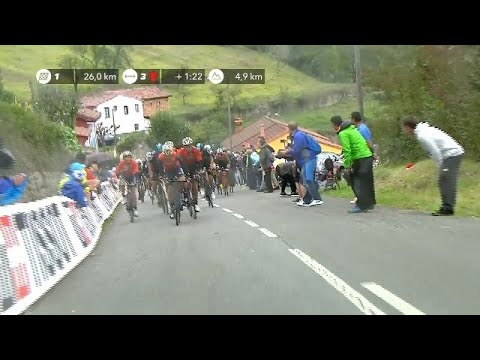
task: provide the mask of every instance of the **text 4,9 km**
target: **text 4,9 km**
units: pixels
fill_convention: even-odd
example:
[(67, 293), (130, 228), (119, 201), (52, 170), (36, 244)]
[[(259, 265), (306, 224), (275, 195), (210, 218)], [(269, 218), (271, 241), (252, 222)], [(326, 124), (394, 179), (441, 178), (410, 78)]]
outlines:
[(77, 79), (78, 83), (86, 83), (93, 84), (91, 83), (100, 84), (118, 84), (118, 69), (95, 70), (89, 69), (82, 70), (77, 70), (77, 75), (78, 73)]
[(226, 83), (239, 84), (265, 84), (265, 69), (239, 69), (237, 70), (233, 70), (227, 71), (226, 77), (227, 79)]

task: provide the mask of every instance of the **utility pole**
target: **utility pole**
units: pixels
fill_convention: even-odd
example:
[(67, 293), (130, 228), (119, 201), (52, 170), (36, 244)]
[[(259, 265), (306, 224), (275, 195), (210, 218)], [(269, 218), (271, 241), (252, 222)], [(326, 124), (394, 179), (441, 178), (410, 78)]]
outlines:
[(112, 107), (112, 120), (113, 126), (112, 124), (113, 129), (114, 139), (114, 147), (113, 151), (114, 153), (113, 155), (116, 159), (117, 153), (117, 140), (116, 131), (120, 126), (117, 127), (115, 123), (114, 112), (115, 114), (115, 109), (116, 108)]
[(358, 110), (360, 113), (363, 120), (364, 114), (363, 98), (362, 81), (361, 63), (360, 54), (360, 50), (359, 45), (354, 45), (354, 52), (355, 72), (355, 76), (357, 91)]
[(230, 96), (229, 85), (228, 83), (226, 88), (227, 98), (227, 119), (228, 123), (229, 141), (229, 149), (231, 152), (232, 148), (232, 130), (231, 117), (230, 100)]

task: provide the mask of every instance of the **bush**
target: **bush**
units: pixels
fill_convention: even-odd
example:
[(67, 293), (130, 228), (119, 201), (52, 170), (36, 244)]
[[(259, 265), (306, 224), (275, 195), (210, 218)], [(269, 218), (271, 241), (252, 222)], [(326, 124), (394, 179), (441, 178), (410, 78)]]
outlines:
[(123, 135), (117, 145), (117, 150), (120, 154), (121, 153), (128, 150), (128, 151), (132, 151), (136, 148), (141, 144), (145, 142), (147, 135), (143, 132), (134, 132), (136, 133), (132, 133), (124, 135)]
[(64, 134), (60, 126), (51, 122), (43, 120), (28, 110), (9, 104), (0, 101), (0, 128), (6, 132), (12, 131), (19, 132), (24, 139), (34, 146), (37, 146), (49, 151), (57, 150), (63, 147), (62, 140), (64, 138)]
[(176, 144), (181, 144), (181, 140), (185, 137), (190, 136), (191, 132), (191, 125), (181, 117), (175, 116), (168, 112), (163, 111), (156, 114), (151, 120), (151, 133), (148, 140), (148, 144), (151, 146), (159, 142), (163, 143), (167, 141), (172, 141)]

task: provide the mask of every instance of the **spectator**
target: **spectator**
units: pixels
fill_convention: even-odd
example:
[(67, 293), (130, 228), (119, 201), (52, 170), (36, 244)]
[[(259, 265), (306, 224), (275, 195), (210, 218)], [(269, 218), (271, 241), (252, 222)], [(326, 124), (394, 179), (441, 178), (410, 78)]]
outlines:
[[(287, 162), (281, 163), (276, 166), (276, 175), (279, 180), (280, 178), (281, 191), (280, 196), (292, 196), (296, 195), (295, 174), (295, 165), (294, 161), (289, 161)], [(287, 185), (289, 185), (291, 190), (291, 194), (289, 195), (286, 194), (285, 191)]]
[[(266, 142), (266, 138), (260, 135), (258, 142), (260, 149), (260, 162), (263, 173), (263, 181), (265, 189), (264, 190), (265, 193), (273, 193), (272, 176), (272, 166), (274, 159), (271, 149), (272, 149)], [(260, 187), (260, 192), (262, 189)]]
[(252, 165), (251, 176), (252, 185), (251, 189), (254, 190), (259, 190), (261, 185), (261, 178), (260, 159), (259, 154), (255, 151), (250, 148), (247, 151), (248, 156), (250, 161)]
[(13, 204), (19, 200), (22, 196), (27, 186), (28, 182), (27, 176), (22, 173), (16, 175), (12, 177), (0, 177), (0, 206), (4, 206)]
[(306, 190), (305, 196), (297, 202), (297, 205), (302, 206), (314, 206), (323, 204), (319, 191), (318, 183), (315, 181), (316, 161), (316, 154), (307, 147), (307, 138), (306, 134), (300, 131), (296, 123), (292, 122), (288, 124), (289, 131), (292, 141), (292, 147), (286, 151), (285, 155), (291, 155), (295, 160), (297, 168), (300, 169), (300, 183), (305, 186)]
[(331, 122), (335, 130), (338, 134), (339, 139), (343, 149), (344, 167), (348, 169), (357, 199), (356, 205), (348, 212), (355, 213), (365, 212), (374, 208), (375, 204), (375, 196), (373, 172), (373, 154), (366, 141), (360, 133), (350, 121), (343, 121), (340, 116), (335, 116), (331, 118)]
[(0, 138), (0, 168), (4, 169), (8, 169), (12, 167), (15, 161), (14, 157), (10, 151), (4, 147), (3, 142)]
[(100, 180), (98, 179), (99, 171), (99, 167), (97, 162), (93, 161), (87, 166), (86, 171), (86, 177), (88, 186), (98, 192), (99, 192), (100, 186)]
[(440, 191), (442, 204), (440, 209), (431, 214), (435, 216), (443, 216), (454, 215), (454, 211), (456, 203), (457, 187), (457, 183), (462, 157), (463, 159), (464, 149), (460, 144), (448, 134), (437, 128), (432, 126), (426, 122), (420, 122), (414, 117), (408, 117), (403, 120), (404, 132), (409, 135), (414, 135), (426, 151), (430, 154), (431, 158), (435, 161), (440, 171), (439, 180), (438, 182)]
[[(351, 114), (351, 118), (352, 122), (360, 133), (365, 139), (370, 149), (374, 155), (373, 156), (374, 161), (376, 158), (376, 148), (373, 142), (373, 140), (372, 135), (370, 130), (363, 120), (361, 115), (360, 112), (352, 112)], [(352, 204), (356, 204), (357, 198), (356, 196), (355, 199), (351, 201)], [(352, 186), (352, 189), (355, 195), (355, 191), (353, 187)], [(376, 204), (376, 201), (373, 203)]]
[(82, 183), (85, 177), (85, 165), (76, 162), (71, 164), (68, 170), (68, 180), (62, 184), (61, 189), (61, 194), (75, 201), (78, 207), (87, 207), (87, 203), (85, 195), (84, 188)]

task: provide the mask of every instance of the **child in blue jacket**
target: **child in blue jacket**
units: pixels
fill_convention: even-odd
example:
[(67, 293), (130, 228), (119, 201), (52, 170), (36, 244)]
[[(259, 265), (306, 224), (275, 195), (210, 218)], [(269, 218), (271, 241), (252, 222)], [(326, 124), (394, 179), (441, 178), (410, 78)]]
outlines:
[(87, 202), (85, 196), (84, 188), (82, 182), (85, 176), (85, 165), (78, 163), (72, 163), (68, 169), (68, 173), (69, 179), (61, 186), (61, 194), (75, 201), (79, 207), (87, 207)]

